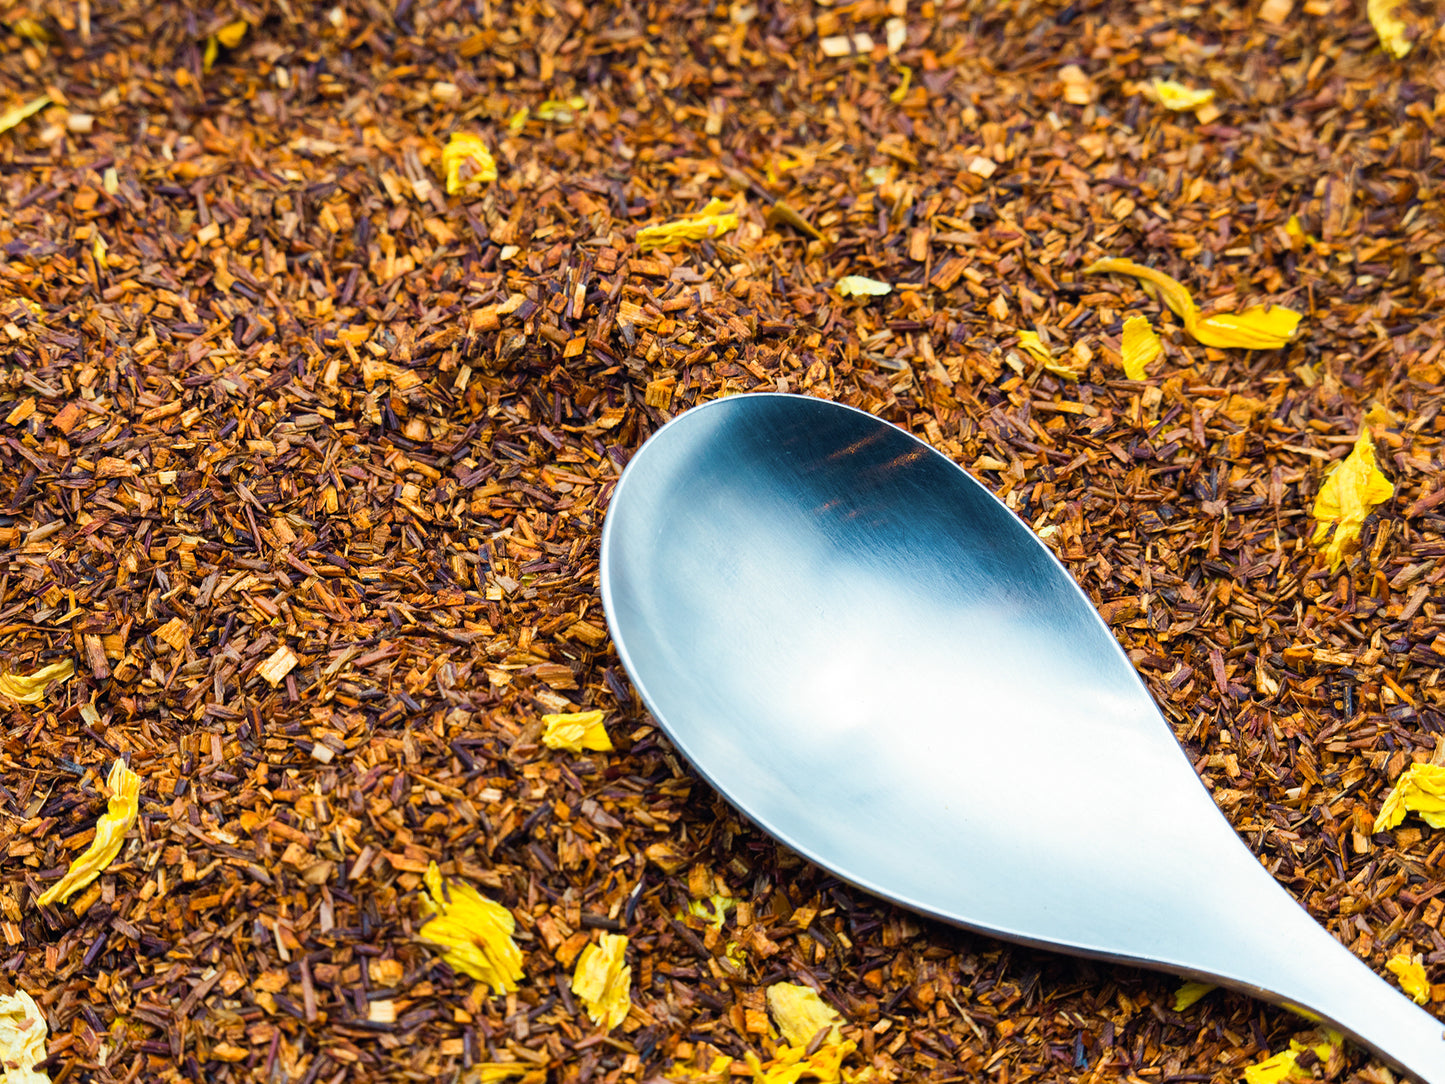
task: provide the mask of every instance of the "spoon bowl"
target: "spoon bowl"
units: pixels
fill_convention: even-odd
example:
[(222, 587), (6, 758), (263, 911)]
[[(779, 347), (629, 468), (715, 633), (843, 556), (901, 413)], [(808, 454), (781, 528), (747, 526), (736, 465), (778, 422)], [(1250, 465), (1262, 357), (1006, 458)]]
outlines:
[(677, 748), (725, 798), (774, 837), (851, 884), (921, 913), (999, 938), (1219, 983), (1325, 1019), (1393, 1064), (1432, 1084), (1445, 1084), (1443, 1025), (1384, 981), (1319, 926), (1267, 872), (1218, 810), (1124, 652), (1084, 593), (1032, 531), (957, 465), (900, 429), (854, 409), (803, 396), (758, 394), (718, 400), (686, 412), (658, 431), (630, 461), (613, 495), (602, 533), (602, 599), (616, 648), (641, 697)]

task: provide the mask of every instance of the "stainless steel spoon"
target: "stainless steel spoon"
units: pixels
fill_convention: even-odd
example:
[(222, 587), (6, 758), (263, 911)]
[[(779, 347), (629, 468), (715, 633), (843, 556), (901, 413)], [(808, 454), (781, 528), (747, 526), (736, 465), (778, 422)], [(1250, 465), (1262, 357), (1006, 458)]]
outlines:
[(903, 431), (855, 409), (801, 396), (757, 394), (719, 400), (686, 412), (657, 432), (628, 464), (610, 502), (602, 537), (601, 594), (616, 648), (639, 693), (678, 749), (737, 808), (792, 849), (859, 887), (927, 915), (1012, 941), (1158, 969), (1228, 986), (1328, 1020), (1379, 1055), (1429, 1084), (1445, 1084), (1443, 1024), (1409, 1001), (1321, 928), (1268, 873), (1219, 812), (1118, 643), (1082, 591), (1030, 530), (962, 469)]

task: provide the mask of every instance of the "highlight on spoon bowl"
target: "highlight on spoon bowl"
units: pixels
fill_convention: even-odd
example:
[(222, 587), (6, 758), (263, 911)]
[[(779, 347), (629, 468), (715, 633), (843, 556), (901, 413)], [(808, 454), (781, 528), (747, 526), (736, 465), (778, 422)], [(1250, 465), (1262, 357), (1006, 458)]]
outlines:
[(860, 887), (913, 910), (993, 936), (1221, 983), (1324, 1018), (1419, 1079), (1445, 1084), (1443, 1026), (1371, 971), (1315, 922), (1261, 865), (1219, 811), (1112, 633), (1066, 570), (1022, 522), (957, 465), (902, 430), (858, 410), (804, 396), (754, 394), (718, 400), (685, 412), (654, 434), (629, 463), (611, 499), (603, 529), (601, 576), (604, 609), (621, 660), (658, 724), (702, 776), (760, 827), (817, 864)]

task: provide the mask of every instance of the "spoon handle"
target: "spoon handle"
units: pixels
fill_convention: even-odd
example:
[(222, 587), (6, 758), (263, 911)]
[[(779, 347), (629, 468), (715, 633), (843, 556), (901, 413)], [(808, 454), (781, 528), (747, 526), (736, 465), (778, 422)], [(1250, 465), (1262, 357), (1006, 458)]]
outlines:
[(1309, 920), (1295, 927), (1275, 965), (1288, 969), (1288, 977), (1266, 984), (1259, 992), (1267, 998), (1309, 1016), (1318, 1016), (1338, 1027), (1343, 1033), (1424, 1084), (1445, 1084), (1445, 1024), (1424, 1010), (1366, 965), (1322, 927)]

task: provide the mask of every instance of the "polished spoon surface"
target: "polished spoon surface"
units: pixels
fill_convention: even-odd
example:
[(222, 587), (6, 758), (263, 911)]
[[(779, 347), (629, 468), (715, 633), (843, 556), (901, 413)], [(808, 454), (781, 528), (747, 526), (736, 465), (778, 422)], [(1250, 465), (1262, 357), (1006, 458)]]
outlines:
[(601, 591), (613, 640), (636, 689), (678, 749), (738, 809), (797, 853), (868, 891), (930, 916), (1008, 940), (1157, 969), (1218, 983), (1323, 1017), (1379, 1055), (1429, 1084), (1445, 1084), (1443, 1025), (1384, 981), (1318, 925), (1263, 867), (1216, 807), (1131, 664), (1088, 598), (1032, 532), (961, 468), (908, 434), (861, 411), (803, 396), (755, 394), (718, 400), (685, 412), (653, 435), (627, 465), (608, 508), (602, 538)]

